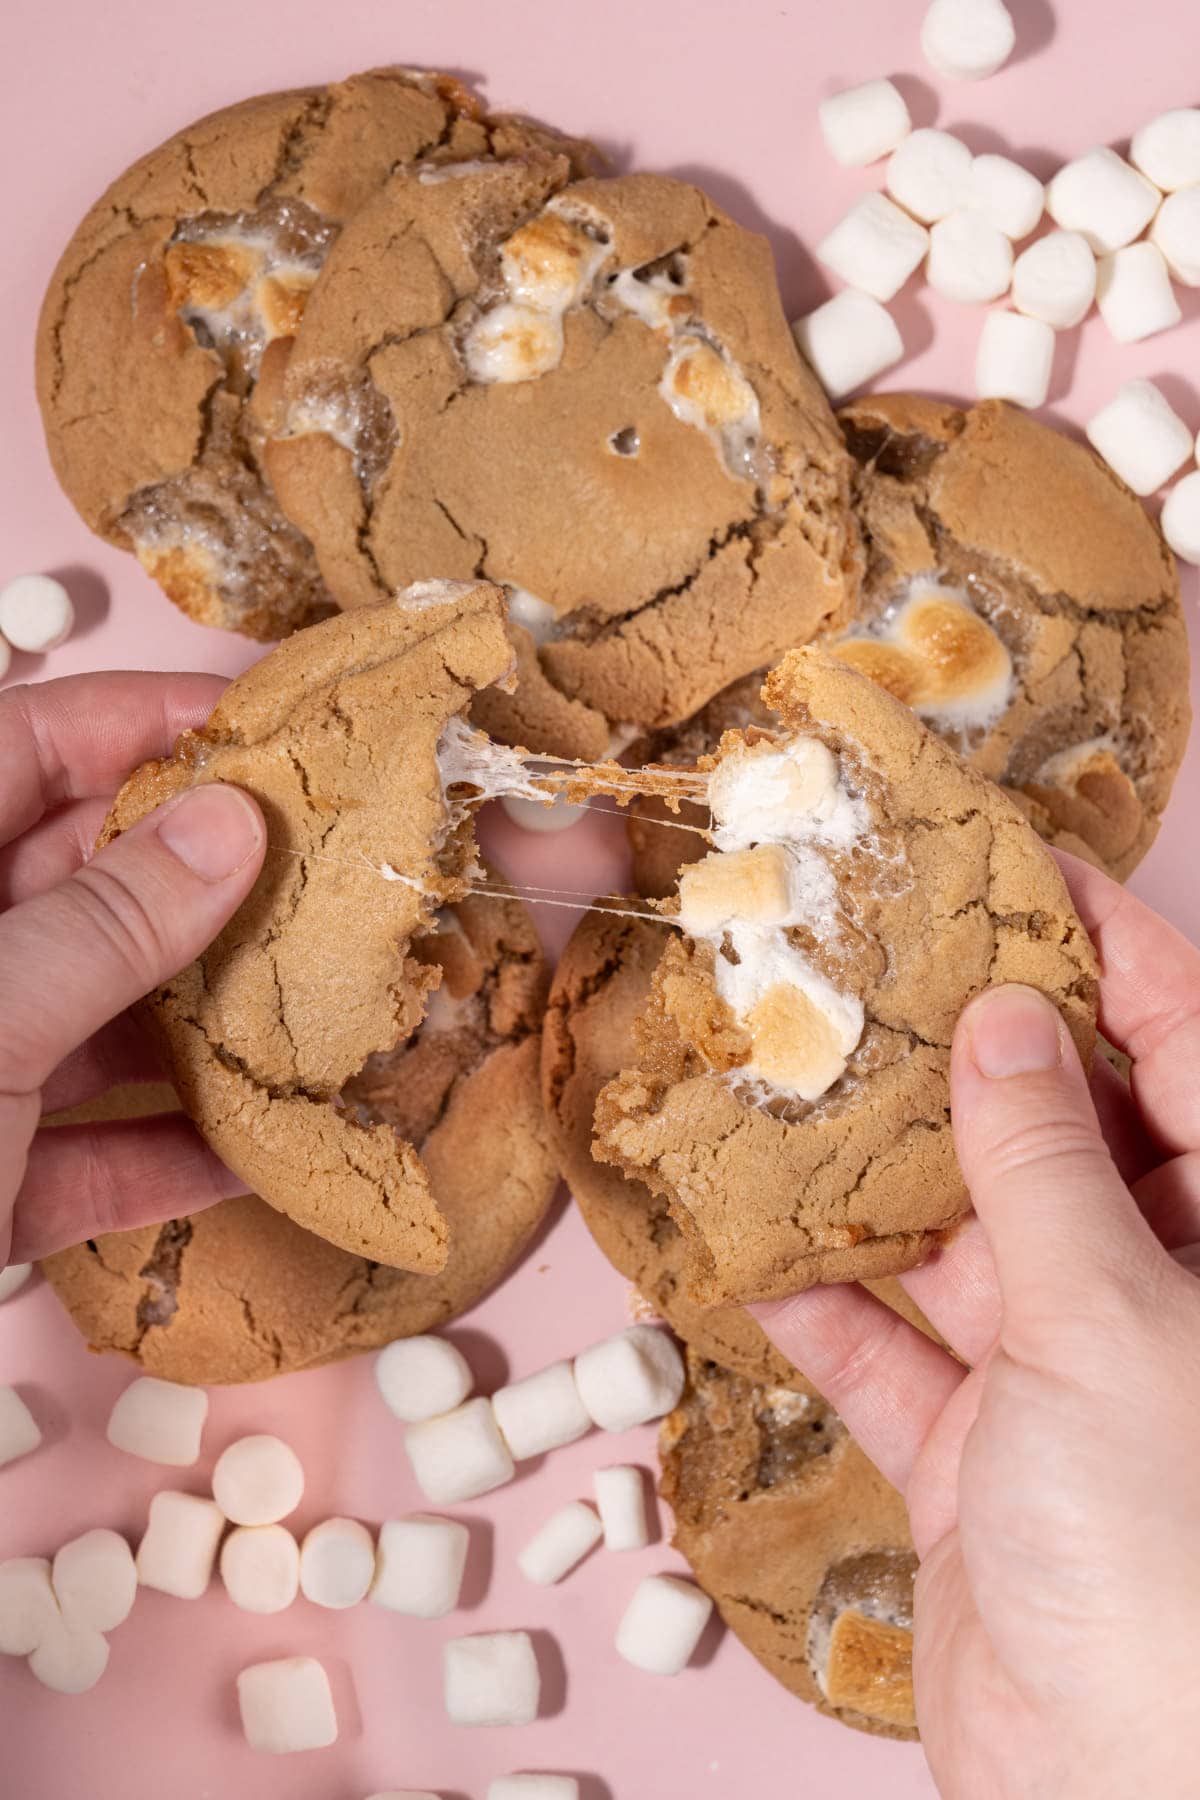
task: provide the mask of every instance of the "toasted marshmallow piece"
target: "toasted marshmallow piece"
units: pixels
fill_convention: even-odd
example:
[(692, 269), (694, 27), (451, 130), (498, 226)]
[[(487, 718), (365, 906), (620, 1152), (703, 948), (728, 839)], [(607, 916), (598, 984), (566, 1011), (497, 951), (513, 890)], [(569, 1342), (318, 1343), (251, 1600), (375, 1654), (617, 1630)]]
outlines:
[(783, 981), (768, 988), (746, 1012), (744, 1022), (750, 1031), (753, 1069), (767, 1084), (809, 1100), (816, 1099), (838, 1080), (845, 1070), (846, 1055), (858, 1040), (859, 1032), (847, 1043), (850, 1034), (839, 1029), (839, 1024), (805, 989)]
[(242, 1670), (237, 1677), (237, 1693), (242, 1724), (247, 1743), (252, 1749), (273, 1754), (289, 1753), (326, 1747), (337, 1740), (337, 1721), (328, 1678), (322, 1665), (310, 1657), (294, 1657), (252, 1665)]
[(299, 1571), (300, 1590), (309, 1601), (329, 1609), (344, 1609), (357, 1604), (367, 1596), (376, 1574), (376, 1549), (371, 1532), (358, 1520), (336, 1516), (312, 1526), (300, 1546)]
[(1068, 329), (1080, 323), (1090, 308), (1095, 297), (1097, 276), (1095, 257), (1086, 239), (1079, 233), (1059, 230), (1049, 233), (1020, 254), (1014, 265), (1012, 279), (1012, 299), (1018, 311), (1058, 329)]
[(1015, 31), (1011, 16), (1001, 0), (933, 0), (924, 18), (921, 34), (921, 49), (928, 63), (940, 74), (950, 79), (971, 80), (983, 79), (995, 73), (1010, 56), (1015, 40)]
[(690, 1581), (667, 1575), (649, 1576), (638, 1585), (617, 1630), (616, 1645), (617, 1653), (634, 1666), (652, 1674), (677, 1675), (689, 1662), (712, 1612), (712, 1600)]
[(989, 623), (960, 599), (935, 586), (917, 591), (895, 617), (893, 628), (899, 641), (919, 658), (925, 671), (924, 690), (917, 709), (948, 721), (974, 725), (986, 722), (1007, 702), (1011, 689), (1012, 663), (1010, 652)]
[(577, 1440), (590, 1430), (592, 1422), (579, 1396), (571, 1361), (560, 1361), (497, 1391), (492, 1397), (492, 1407), (501, 1433), (513, 1457), (518, 1461), (539, 1455)]
[(582, 297), (605, 253), (604, 246), (588, 236), (578, 224), (549, 209), (521, 226), (502, 246), (500, 256), (502, 278), (512, 301), (540, 312), (552, 313), (565, 311)]
[(739, 919), (758, 924), (783, 924), (793, 911), (792, 880), (795, 860), (782, 844), (762, 844), (752, 848), (729, 852), (714, 852), (681, 871), (678, 886), (680, 904), (679, 923), (684, 932), (698, 936), (716, 930), (729, 921)]
[(545, 642), (552, 636), (557, 622), (557, 613), (552, 605), (518, 586), (508, 585), (508, 613), (510, 621), (524, 629), (531, 635), (536, 643)]
[(946, 297), (964, 304), (982, 304), (998, 298), (1008, 290), (1012, 278), (1013, 252), (1009, 239), (980, 212), (959, 211), (937, 222), (931, 229), (926, 271), (930, 285)]
[(139, 1584), (185, 1600), (202, 1597), (210, 1581), (219, 1542), (226, 1520), (219, 1506), (210, 1499), (166, 1489), (152, 1496), (147, 1527), (135, 1556)]
[(1047, 208), (1055, 223), (1067, 230), (1080, 232), (1097, 255), (1110, 254), (1138, 237), (1155, 214), (1161, 198), (1157, 188), (1113, 150), (1103, 145), (1066, 164), (1052, 179), (1047, 190)]
[(46, 1635), (28, 1657), (28, 1667), (41, 1684), (61, 1694), (75, 1695), (91, 1690), (104, 1674), (109, 1658), (109, 1644), (101, 1633), (86, 1626), (70, 1625), (61, 1620)]
[(1144, 497), (1164, 484), (1188, 459), (1193, 449), (1190, 429), (1174, 411), (1158, 388), (1147, 379), (1134, 379), (1124, 383), (1111, 400), (1087, 423), (1086, 434), (1095, 449), (1134, 492)]
[(462, 1522), (418, 1513), (405, 1519), (385, 1521), (380, 1528), (375, 1577), (370, 1596), (373, 1603), (399, 1613), (426, 1619), (444, 1617), (458, 1606), (469, 1543), (468, 1529)]
[(971, 210), (978, 211), (1013, 241), (1022, 239), (1036, 229), (1045, 208), (1045, 191), (1043, 183), (1014, 160), (998, 154), (984, 153), (974, 157), (971, 166), (966, 204)]
[(675, 415), (684, 423), (717, 433), (758, 418), (758, 403), (755, 391), (738, 370), (704, 339), (694, 335), (683, 335), (673, 346), (660, 381), (660, 391)]
[(375, 1374), (380, 1393), (390, 1411), (398, 1418), (408, 1423), (414, 1423), (451, 1411), (469, 1396), (474, 1385), (472, 1373), (462, 1352), (446, 1339), (430, 1334), (392, 1341), (380, 1352), (375, 1361)]
[(904, 703), (915, 708), (924, 699), (926, 690), (926, 672), (920, 658), (913, 652), (889, 640), (872, 637), (849, 637), (829, 645), (829, 653), (856, 669)]
[(47, 1558), (25, 1557), (0, 1561), (0, 1654), (27, 1656), (63, 1622), (51, 1581), (51, 1566)]
[(535, 1584), (547, 1586), (555, 1584), (577, 1565), (600, 1540), (603, 1534), (602, 1523), (593, 1508), (581, 1501), (573, 1501), (551, 1516), (518, 1554), (517, 1563), (523, 1574)]
[(486, 1791), (486, 1800), (579, 1800), (579, 1782), (572, 1776), (544, 1773), (517, 1773), (493, 1779)]
[(1139, 241), (1100, 259), (1097, 272), (1097, 305), (1109, 332), (1119, 344), (1137, 342), (1179, 324), (1182, 314), (1172, 287), (1164, 256), (1154, 243)]
[(64, 586), (54, 578), (43, 574), (28, 574), (11, 579), (0, 591), (0, 634), (15, 649), (33, 653), (42, 653), (60, 646), (72, 632), (75, 620), (73, 604)]
[(1187, 475), (1168, 492), (1161, 516), (1161, 526), (1167, 542), (1178, 557), (1191, 564), (1200, 565), (1200, 470)]
[(825, 1696), (835, 1708), (848, 1708), (871, 1717), (892, 1718), (895, 1700), (888, 1701), (897, 1686), (903, 1690), (911, 1707), (912, 1629), (849, 1607), (837, 1615), (830, 1632), (825, 1665), (818, 1678)]
[(763, 840), (802, 838), (815, 824), (830, 820), (839, 799), (837, 759), (818, 738), (797, 738), (781, 749), (766, 743), (723, 757), (709, 775), (708, 804), (719, 829), (718, 840), (722, 848), (735, 849)]
[(509, 384), (534, 379), (557, 367), (563, 353), (563, 329), (559, 315), (512, 303), (503, 303), (482, 314), (472, 326), (463, 343), (463, 352), (469, 374), (477, 382), (484, 384)]
[(404, 1443), (417, 1481), (426, 1498), (437, 1504), (456, 1504), (479, 1496), (513, 1479), (514, 1470), (513, 1458), (502, 1437), (489, 1399), (476, 1398), (448, 1413), (410, 1426)]
[(271, 1434), (255, 1434), (236, 1441), (222, 1453), (214, 1467), (212, 1485), (214, 1499), (233, 1524), (256, 1526), (276, 1523), (296, 1509), (303, 1495), (304, 1471), (293, 1449)]
[(920, 222), (930, 224), (966, 207), (969, 200), (973, 157), (966, 145), (949, 133), (929, 128), (915, 130), (897, 149), (888, 164), (884, 183), (893, 199)]
[(1040, 320), (1009, 311), (992, 311), (985, 318), (976, 359), (976, 390), (979, 397), (1003, 399), (1031, 409), (1044, 405), (1049, 388), (1055, 347), (1055, 335), (1051, 326)]
[(532, 1642), (527, 1632), (514, 1631), (476, 1635), (447, 1641), (443, 1647), (444, 1697), (448, 1719), (456, 1725), (490, 1726), (531, 1724), (537, 1716), (540, 1699), (540, 1676)]
[(143, 1375), (132, 1382), (117, 1399), (109, 1419), (106, 1438), (114, 1447), (146, 1460), (177, 1467), (189, 1466), (199, 1459), (202, 1433), (208, 1412), (208, 1396), (204, 1390)]
[(684, 1382), (684, 1365), (672, 1337), (647, 1324), (637, 1324), (586, 1349), (575, 1360), (575, 1376), (580, 1396), (593, 1422), (605, 1431), (620, 1432), (666, 1414), (677, 1405)]
[[(10, 1264), (0, 1272), (0, 1303), (8, 1300), (22, 1288), (32, 1271), (32, 1263)], [(0, 670), (0, 676), (5, 671)]]
[(52, 1564), (52, 1586), (64, 1620), (69, 1625), (107, 1634), (125, 1621), (133, 1607), (138, 1584), (137, 1569), (126, 1539), (115, 1531), (98, 1527), (72, 1540), (59, 1549)]
[(1200, 287), (1200, 183), (1167, 196), (1151, 227), (1150, 240), (1161, 252), (1173, 278), (1181, 284), (1190, 287)]
[(299, 1549), (292, 1533), (279, 1523), (255, 1526), (239, 1526), (230, 1533), (221, 1548), (220, 1570), (226, 1590), (234, 1604), (243, 1610), (259, 1614), (273, 1614), (287, 1608), (295, 1600), (299, 1587)]
[(837, 163), (848, 168), (866, 166), (889, 154), (906, 138), (912, 129), (910, 116), (904, 99), (890, 80), (875, 79), (844, 90), (822, 101), (818, 108), (819, 123), (827, 147)]
[(792, 330), (798, 346), (829, 397), (834, 400), (867, 383), (900, 360), (905, 352), (901, 333), (890, 313), (874, 298), (849, 287), (793, 323)]
[(870, 193), (861, 198), (816, 247), (816, 258), (851, 287), (859, 289), (882, 302), (893, 298), (925, 257), (929, 235), (909, 215), (882, 194)]
[(604, 1537), (604, 1547), (612, 1552), (644, 1548), (649, 1542), (649, 1529), (646, 1510), (644, 1478), (640, 1469), (625, 1464), (596, 1470), (593, 1479), (597, 1505)]
[(1200, 182), (1200, 108), (1191, 107), (1171, 110), (1159, 116), (1140, 129), (1133, 138), (1130, 154), (1131, 161), (1158, 189), (1168, 194)]
[(32, 1452), (42, 1443), (42, 1433), (31, 1412), (13, 1387), (0, 1387), (0, 1467)]

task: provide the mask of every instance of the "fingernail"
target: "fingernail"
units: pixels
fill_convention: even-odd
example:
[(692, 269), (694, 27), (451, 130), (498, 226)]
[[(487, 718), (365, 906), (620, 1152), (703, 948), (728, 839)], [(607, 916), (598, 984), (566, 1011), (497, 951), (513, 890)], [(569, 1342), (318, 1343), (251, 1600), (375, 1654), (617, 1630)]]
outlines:
[(158, 825), (159, 839), (191, 872), (206, 882), (219, 882), (236, 872), (259, 848), (262, 836), (262, 822), (252, 802), (236, 787), (210, 783), (187, 791), (167, 812)]
[(1004, 1078), (1052, 1069), (1060, 1065), (1062, 1052), (1060, 1019), (1056, 1009), (1041, 993), (1027, 986), (1012, 984), (987, 991), (973, 1002), (965, 1015), (972, 1057), (978, 1071), (987, 1078)]

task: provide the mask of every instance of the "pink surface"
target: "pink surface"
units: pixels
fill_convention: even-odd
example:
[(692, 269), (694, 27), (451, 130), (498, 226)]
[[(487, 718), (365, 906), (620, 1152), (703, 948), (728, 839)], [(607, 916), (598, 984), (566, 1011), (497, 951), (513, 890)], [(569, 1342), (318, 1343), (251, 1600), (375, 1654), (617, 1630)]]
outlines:
[[(976, 87), (935, 85), (918, 56), (919, 0), (780, 6), (773, 0), (610, 0), (592, 9), (550, 0), (413, 0), (409, 3), (210, 0), (206, 8), (9, 0), (0, 59), (11, 72), (2, 120), (9, 248), (0, 277), (4, 362), (0, 377), (6, 575), (30, 568), (65, 572), (84, 621), (78, 637), (46, 663), (16, 658), (13, 680), (113, 665), (238, 671), (253, 647), (191, 626), (158, 596), (132, 561), (94, 541), (57, 490), (44, 455), (29, 374), (36, 307), (55, 258), (80, 214), (122, 166), (193, 117), (261, 89), (313, 82), (393, 59), (454, 68), (483, 81), (489, 97), (591, 135), (618, 158), (698, 177), (739, 218), (772, 234), (790, 314), (812, 307), (828, 290), (806, 250), (877, 174), (840, 173), (822, 152), (813, 109), (824, 93), (883, 72), (901, 75), (917, 121), (959, 129), (973, 147), (1015, 151), (1040, 174), (1100, 140), (1120, 145), (1156, 110), (1196, 101), (1177, 53), (1193, 15), (1185, 0), (1063, 0), (1009, 0), (1019, 28), (1017, 59), (998, 78)], [(447, 1622), (417, 1625), (366, 1607), (336, 1618), (304, 1604), (266, 1621), (235, 1612), (219, 1588), (190, 1605), (147, 1593), (114, 1639), (109, 1674), (92, 1694), (68, 1701), (39, 1688), (19, 1661), (0, 1664), (6, 1800), (155, 1800), (165, 1789), (182, 1800), (353, 1800), (381, 1787), (420, 1786), (481, 1798), (491, 1777), (521, 1767), (580, 1771), (585, 1800), (740, 1800), (741, 1795), (911, 1799), (933, 1792), (918, 1751), (847, 1733), (790, 1700), (730, 1638), (710, 1633), (696, 1668), (671, 1683), (635, 1673), (611, 1653), (612, 1632), (636, 1577), (677, 1561), (661, 1543), (632, 1557), (595, 1556), (557, 1590), (535, 1590), (514, 1572), (514, 1551), (556, 1504), (589, 1490), (591, 1469), (613, 1459), (653, 1464), (651, 1431), (614, 1441), (595, 1435), (529, 1469), (515, 1485), (460, 1512), (475, 1524), (467, 1610)], [(47, 1431), (43, 1450), (0, 1472), (0, 1555), (49, 1552), (68, 1535), (101, 1523), (138, 1535), (150, 1493), (163, 1484), (201, 1490), (220, 1449), (243, 1430), (276, 1430), (297, 1445), (309, 1476), (299, 1526), (337, 1510), (375, 1521), (419, 1506), (395, 1426), (375, 1393), (369, 1361), (249, 1389), (214, 1392), (203, 1462), (180, 1479), (111, 1451), (102, 1434), (109, 1406), (131, 1373), (123, 1362), (92, 1360), (40, 1283), (0, 1310), (0, 1379), (22, 1387)], [(624, 1286), (563, 1208), (516, 1276), (456, 1330), (485, 1388), (570, 1351), (625, 1322)], [(529, 1730), (455, 1731), (443, 1723), (439, 1645), (457, 1632), (524, 1626), (541, 1635), (547, 1714)], [(1200, 394), (1179, 372), (1200, 366), (1200, 294), (1184, 294), (1184, 329), (1119, 351), (1096, 320), (1062, 340), (1048, 416), (1076, 428), (1125, 378), (1152, 375), (1195, 428)], [(247, 1661), (304, 1651), (321, 1656), (333, 1679), (342, 1730), (337, 1747), (280, 1762), (249, 1753), (237, 1728), (232, 1678)], [(980, 315), (919, 290), (896, 307), (913, 354), (889, 382), (968, 397)], [(1194, 861), (1197, 751), (1192, 751), (1159, 843), (1131, 885), (1199, 937)], [(617, 880), (615, 830), (599, 822), (552, 840), (526, 840), (500, 820), (493, 843), (506, 867), (578, 887)], [(550, 914), (546, 934), (561, 943), (567, 915)]]

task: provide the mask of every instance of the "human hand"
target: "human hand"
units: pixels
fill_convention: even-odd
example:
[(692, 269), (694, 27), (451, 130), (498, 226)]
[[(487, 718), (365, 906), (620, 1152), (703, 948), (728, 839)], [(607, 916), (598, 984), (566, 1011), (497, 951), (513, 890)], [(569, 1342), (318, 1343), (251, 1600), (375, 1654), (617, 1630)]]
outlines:
[(994, 989), (967, 1007), (955, 1033), (951, 1075), (954, 1139), (976, 1214), (932, 1261), (901, 1280), (968, 1369), (858, 1286), (816, 1289), (755, 1311), (773, 1340), (833, 1404), (880, 1470), (906, 1495), (919, 1562), (914, 1613), (914, 1687), (923, 1747), (945, 1800), (1167, 1800), (1200, 1792), (1200, 1713), (1194, 1675), (1200, 1619), (1200, 987), (1200, 953), (1147, 908), (1087, 864), (1063, 857), (1064, 873), (1102, 961), (1100, 1029), (1133, 1060), (1130, 1088), (1099, 1058), (1090, 1090), (1069, 1036), (1049, 1002), (1026, 988)]
[(29, 1260), (85, 1238), (193, 1211), (243, 1189), (181, 1115), (36, 1131), (41, 1114), (78, 1104), (117, 1082), (159, 1074), (148, 1045), (124, 1009), (190, 962), (216, 936), (255, 882), (265, 851), (265, 828), (258, 805), (238, 789), (212, 784), (180, 794), (92, 857), (90, 852), (116, 789), (136, 763), (169, 753), (179, 732), (203, 723), (226, 684), (212, 676), (114, 673), (80, 676), (7, 690), (0, 698), (0, 1043), (0, 1262)]

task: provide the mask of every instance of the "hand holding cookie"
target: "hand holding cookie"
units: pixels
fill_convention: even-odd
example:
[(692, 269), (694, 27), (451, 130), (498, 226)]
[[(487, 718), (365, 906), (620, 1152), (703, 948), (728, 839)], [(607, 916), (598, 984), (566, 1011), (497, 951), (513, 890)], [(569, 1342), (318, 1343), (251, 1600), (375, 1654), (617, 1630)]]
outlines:
[(176, 1115), (35, 1134), (41, 1114), (86, 1100), (115, 1082), (152, 1073), (148, 1050), (124, 1012), (132, 1003), (194, 958), (224, 926), (257, 877), (265, 847), (264, 823), (256, 804), (236, 788), (211, 786), (177, 796), (89, 860), (89, 852), (116, 790), (134, 763), (169, 754), (177, 734), (207, 717), (223, 686), (215, 677), (104, 672), (8, 690), (0, 701), (0, 761), (6, 772), (0, 802), (0, 1108), (0, 1254), (23, 1260), (107, 1230), (169, 1218), (185, 1195), (189, 1211), (241, 1189), (184, 1118)]

